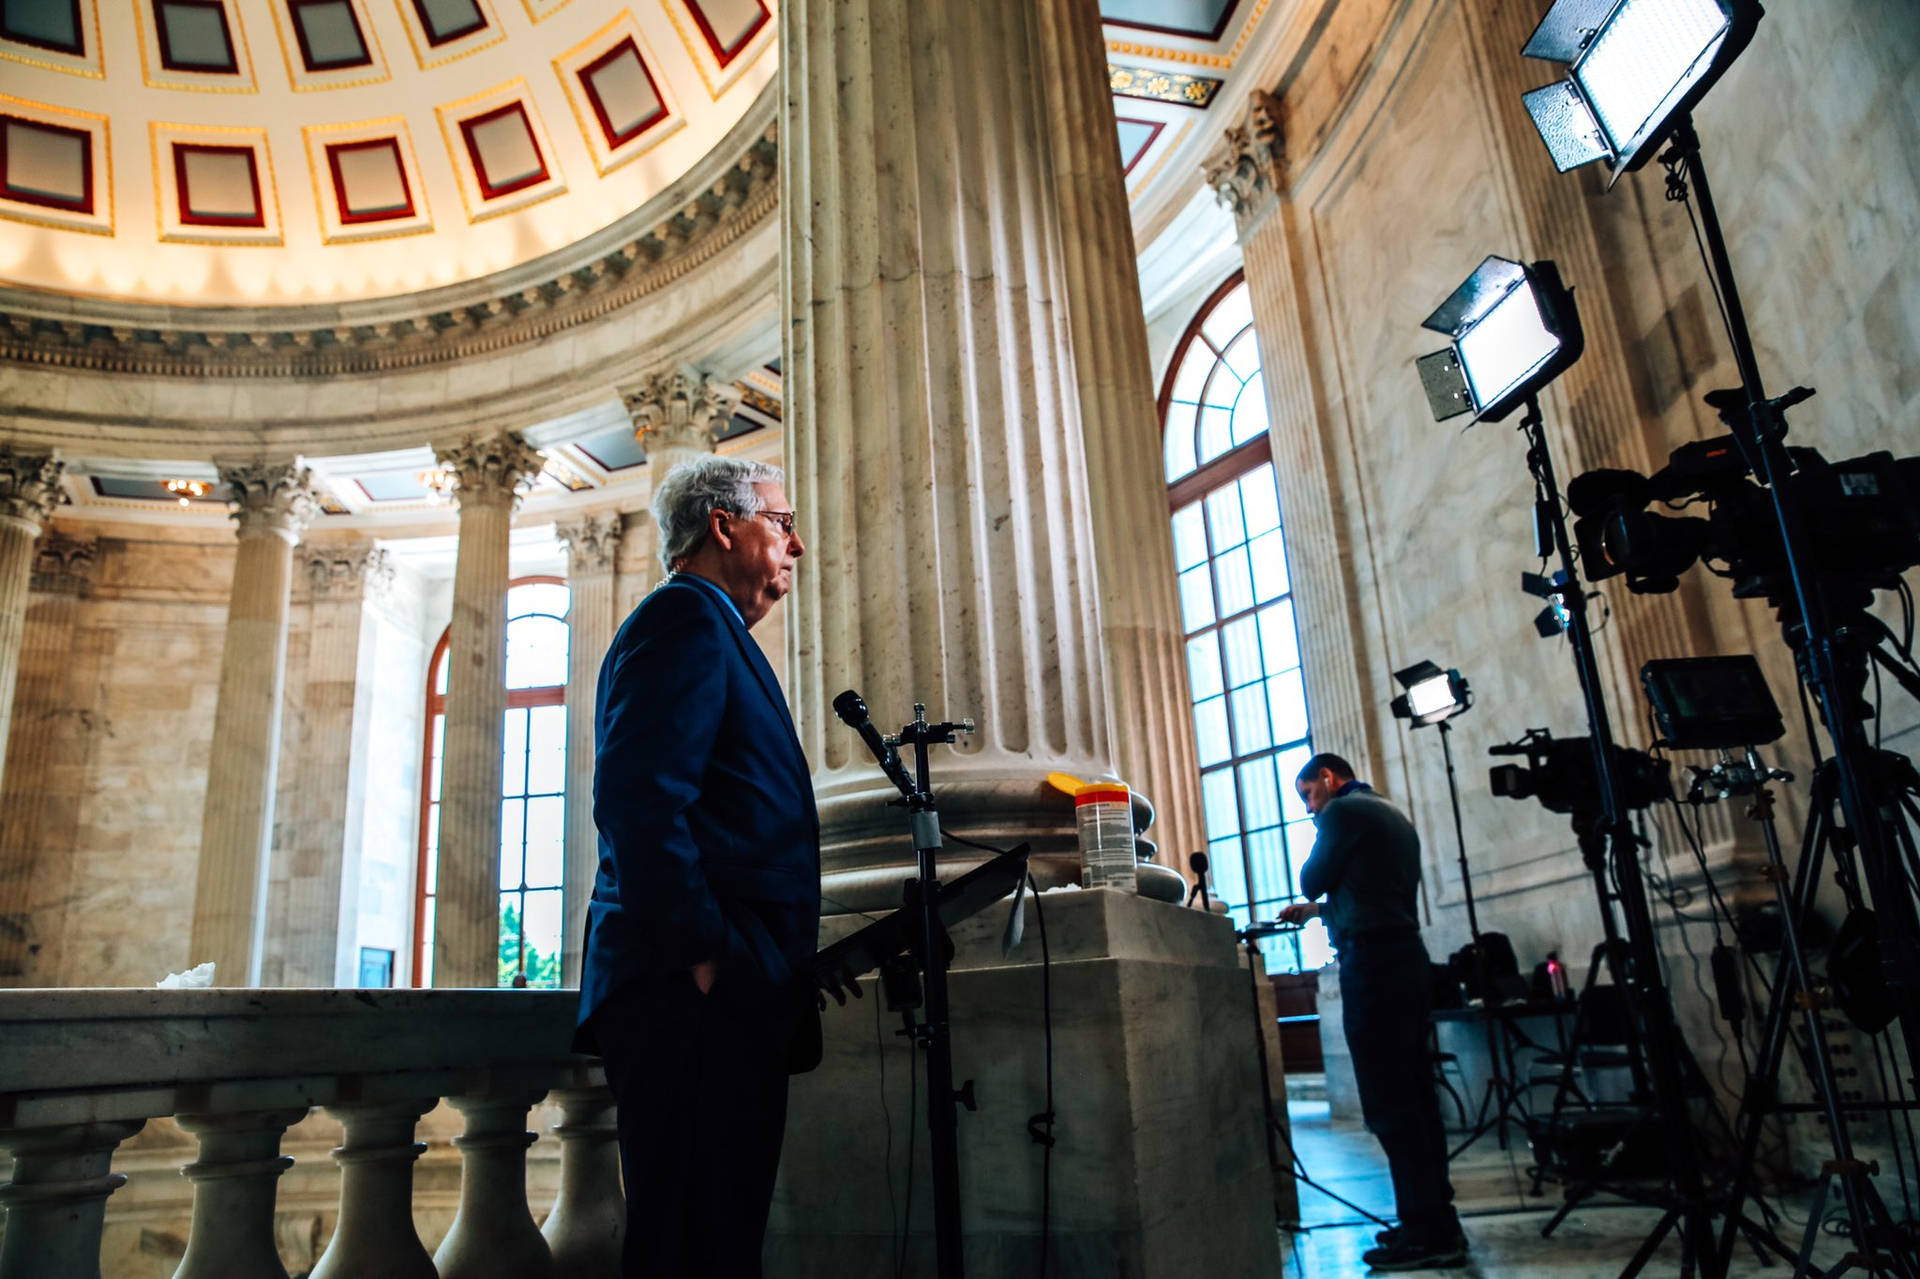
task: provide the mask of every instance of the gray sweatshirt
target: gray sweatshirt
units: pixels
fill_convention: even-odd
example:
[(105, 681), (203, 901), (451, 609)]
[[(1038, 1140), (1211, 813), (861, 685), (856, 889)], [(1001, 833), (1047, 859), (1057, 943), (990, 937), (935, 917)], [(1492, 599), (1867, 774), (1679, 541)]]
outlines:
[(1336, 947), (1343, 949), (1355, 938), (1369, 933), (1418, 931), (1416, 900), (1420, 870), (1420, 838), (1409, 820), (1387, 800), (1363, 786), (1346, 792), (1329, 801), (1316, 818), (1317, 835), (1313, 850), (1300, 873), (1301, 890), (1308, 898), (1327, 897), (1321, 916)]

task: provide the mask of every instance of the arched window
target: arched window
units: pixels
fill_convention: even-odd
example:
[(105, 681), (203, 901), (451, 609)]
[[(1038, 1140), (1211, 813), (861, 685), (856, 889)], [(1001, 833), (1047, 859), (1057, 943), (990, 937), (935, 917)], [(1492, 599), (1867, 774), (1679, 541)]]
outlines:
[[(500, 916), (499, 985), (558, 988), (563, 922), (561, 890), (564, 854), (569, 589), (562, 578), (529, 577), (514, 580), (508, 592), (506, 683), (508, 692), (504, 726), (501, 842), (499, 862)], [(449, 636), (443, 633), (432, 660), (427, 706), (426, 763), (417, 881), (414, 985), (431, 985), (435, 910), (435, 870), (439, 825)]]
[[(1292, 781), (1313, 751), (1258, 350), (1245, 278), (1238, 272), (1207, 298), (1176, 348), (1160, 396), (1164, 449), (1213, 886), (1239, 925), (1275, 914), (1279, 906), (1300, 896), (1297, 876), (1313, 844), (1314, 827)], [(1270, 966), (1292, 970), (1320, 967), (1330, 956), (1324, 929), (1317, 921), (1297, 936), (1272, 939), (1265, 946)]]

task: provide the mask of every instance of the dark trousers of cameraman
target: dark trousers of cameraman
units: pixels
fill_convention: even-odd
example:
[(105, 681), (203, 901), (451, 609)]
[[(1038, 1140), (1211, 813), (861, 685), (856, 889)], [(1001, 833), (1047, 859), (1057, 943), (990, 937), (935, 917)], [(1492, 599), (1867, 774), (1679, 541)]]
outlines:
[(1343, 940), (1340, 951), (1340, 983), (1345, 1034), (1354, 1067), (1364, 1120), (1387, 1156), (1402, 1232), (1410, 1241), (1439, 1245), (1454, 1241), (1460, 1229), (1447, 1170), (1447, 1145), (1434, 1084), (1430, 1036), (1431, 981), (1428, 954), (1417, 931), (1363, 934)]

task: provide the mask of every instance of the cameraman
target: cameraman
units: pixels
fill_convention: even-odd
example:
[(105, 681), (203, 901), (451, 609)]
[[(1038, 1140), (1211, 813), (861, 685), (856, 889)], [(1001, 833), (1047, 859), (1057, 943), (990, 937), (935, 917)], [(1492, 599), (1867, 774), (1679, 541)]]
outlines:
[(1320, 753), (1309, 759), (1294, 784), (1318, 826), (1314, 850), (1300, 872), (1301, 891), (1309, 898), (1326, 897), (1324, 906), (1307, 901), (1286, 906), (1280, 918), (1293, 924), (1321, 917), (1339, 954), (1344, 1026), (1366, 1123), (1387, 1155), (1400, 1224), (1383, 1232), (1362, 1259), (1378, 1271), (1407, 1271), (1464, 1265), (1467, 1245), (1452, 1204), (1445, 1137), (1433, 1084), (1429, 1041), (1430, 961), (1419, 934), (1416, 900), (1420, 871), (1420, 839), (1406, 816), (1354, 776), (1352, 767), (1338, 755)]

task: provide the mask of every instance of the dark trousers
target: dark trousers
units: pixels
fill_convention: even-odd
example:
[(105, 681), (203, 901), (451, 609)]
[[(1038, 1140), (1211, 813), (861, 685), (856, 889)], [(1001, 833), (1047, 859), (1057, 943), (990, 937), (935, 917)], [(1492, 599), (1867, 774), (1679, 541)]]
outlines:
[(685, 973), (640, 982), (618, 992), (594, 1014), (593, 1025), (616, 1105), (627, 1208), (623, 1279), (759, 1279), (764, 1238), (785, 1127), (793, 1002), (749, 977), (723, 975), (704, 996)]
[(1436, 1243), (1451, 1240), (1459, 1229), (1447, 1167), (1446, 1140), (1433, 1081), (1429, 1031), (1431, 992), (1428, 955), (1417, 932), (1349, 937), (1340, 947), (1340, 981), (1345, 1035), (1354, 1065), (1364, 1120), (1387, 1156), (1401, 1227), (1413, 1240)]

